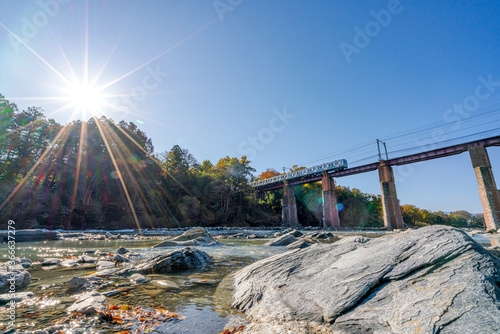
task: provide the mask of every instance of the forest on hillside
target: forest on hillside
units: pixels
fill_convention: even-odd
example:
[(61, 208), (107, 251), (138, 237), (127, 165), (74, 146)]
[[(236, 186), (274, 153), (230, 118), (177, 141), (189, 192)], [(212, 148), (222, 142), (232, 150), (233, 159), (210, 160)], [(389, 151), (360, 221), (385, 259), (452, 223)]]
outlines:
[[(36, 106), (21, 110), (0, 94), (0, 216), (4, 222), (8, 219), (16, 220), (16, 228), (80, 229), (99, 228), (109, 229), (196, 226), (276, 226), (281, 224), (281, 205), (282, 189), (267, 193), (264, 199), (258, 199), (249, 183), (257, 178), (249, 160), (245, 157), (222, 157), (217, 162), (205, 161), (199, 162), (187, 149), (174, 145), (168, 152), (155, 152), (153, 141), (135, 123), (117, 122), (105, 117), (94, 117), (86, 121), (76, 121), (63, 125), (45, 116), (44, 111)], [(344, 226), (383, 227), (381, 196), (366, 194), (357, 189), (336, 186), (341, 220)], [(464, 211), (449, 214), (429, 212), (409, 205), (401, 207), (406, 224), (410, 225), (445, 224), (456, 226), (482, 225), (481, 216), (473, 216)], [(303, 226), (319, 226), (322, 219), (321, 184), (315, 183), (296, 187), (299, 220)], [(279, 174), (271, 168), (257, 177), (261, 179)]]

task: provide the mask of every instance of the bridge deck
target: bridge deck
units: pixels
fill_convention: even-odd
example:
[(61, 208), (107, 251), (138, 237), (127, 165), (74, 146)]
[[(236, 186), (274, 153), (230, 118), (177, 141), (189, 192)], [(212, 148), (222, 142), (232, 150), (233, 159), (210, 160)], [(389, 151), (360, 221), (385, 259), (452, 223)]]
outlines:
[[(463, 153), (472, 147), (479, 146), (489, 147), (490, 146), (500, 146), (500, 136), (488, 138), (437, 149), (396, 158), (385, 161), (385, 165), (392, 166), (397, 166), (446, 157)], [(377, 170), (377, 169), (381, 162), (372, 163), (343, 170), (334, 172), (328, 174), (329, 177), (335, 178), (363, 173)], [(321, 174), (316, 176), (312, 176), (297, 180), (289, 181), (289, 185), (297, 185), (320, 181), (322, 178)], [(255, 188), (264, 191), (279, 189), (283, 187), (283, 182), (272, 184)]]

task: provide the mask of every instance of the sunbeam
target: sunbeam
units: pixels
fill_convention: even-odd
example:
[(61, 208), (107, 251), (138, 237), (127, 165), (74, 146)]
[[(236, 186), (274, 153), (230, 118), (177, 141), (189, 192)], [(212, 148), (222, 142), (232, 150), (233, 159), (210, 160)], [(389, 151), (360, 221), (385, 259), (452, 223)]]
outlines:
[(70, 199), (70, 213), (72, 214), (74, 209), (77, 193), (79, 182), (80, 172), (82, 161), (82, 156), (85, 142), (84, 139), (87, 135), (86, 130), (87, 126), (87, 122), (82, 122), (81, 125), (79, 143), (78, 153), (76, 166), (76, 170), (74, 173), (74, 183), (73, 188)]
[(106, 136), (96, 116), (93, 117), (95, 121), (99, 132), (103, 140), (116, 172), (127, 200), (131, 211), (133, 215), (134, 220), (139, 231), (142, 235), (142, 229), (138, 220), (135, 209), (132, 202), (128, 191), (124, 181), (120, 170), (113, 153), (109, 144)]
[(192, 33), (166, 50), (154, 57), (130, 71), (119, 77), (109, 82), (103, 86), (103, 89), (107, 88), (113, 85), (129, 76), (150, 64), (160, 58), (164, 56), (186, 42), (200, 33), (206, 29), (218, 20), (214, 19), (196, 31)]
[(16, 34), (13, 32), (8, 28), (1, 22), (0, 21), (0, 26), (16, 39), (19, 42), (24, 46), (37, 58), (51, 70), (55, 74), (62, 79), (65, 83), (70, 84), (70, 81), (63, 75), (58, 71), (47, 61), (35, 51), (25, 42)]
[(41, 162), (53, 148), (53, 146), (62, 135), (68, 130), (67, 127), (63, 127), (54, 138), (37, 161), (34, 164), (18, 185), (17, 185), (9, 195), (4, 201), (4, 202), (0, 204), (0, 210), (4, 208), (5, 206), (13, 197), (25, 183), (30, 177), (35, 170)]

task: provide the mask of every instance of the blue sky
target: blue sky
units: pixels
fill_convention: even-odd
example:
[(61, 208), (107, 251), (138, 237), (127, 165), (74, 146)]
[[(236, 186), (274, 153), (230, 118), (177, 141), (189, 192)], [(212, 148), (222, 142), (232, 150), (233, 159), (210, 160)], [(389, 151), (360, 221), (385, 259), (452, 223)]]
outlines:
[[(259, 174), (267, 168), (279, 169), (297, 164), (308, 166), (345, 157), (352, 166), (376, 161), (376, 139), (386, 140), (390, 157), (500, 134), (500, 72), (498, 52), (500, 48), (500, 3), (493, 1), (420, 2), (412, 1), (207, 1), (88, 1), (88, 15), (86, 20), (85, 1), (61, 0), (0, 0), (0, 92), (21, 107), (39, 106), (59, 122), (90, 117), (64, 107), (67, 102), (49, 97), (64, 97), (64, 91), (74, 80), (70, 66), (80, 81), (84, 80), (86, 51), (88, 49), (88, 77), (92, 80), (103, 70), (95, 86), (111, 85), (101, 92), (106, 95), (103, 113), (116, 120), (135, 121), (152, 138), (157, 152), (168, 150), (176, 144), (189, 149), (198, 160), (208, 159), (214, 162), (224, 156), (249, 155)], [(475, 176), (468, 155), (462, 155), (413, 165), (409, 168), (395, 168), (398, 195), (402, 204), (410, 203), (426, 209), (449, 211), (463, 209), (473, 212), (482, 212)], [(339, 179), (336, 183), (370, 193), (380, 193), (377, 173), (368, 173)], [(500, 148), (488, 148), (494, 172), (500, 178)], [(19, 44), (10, 32), (17, 35), (26, 45)]]

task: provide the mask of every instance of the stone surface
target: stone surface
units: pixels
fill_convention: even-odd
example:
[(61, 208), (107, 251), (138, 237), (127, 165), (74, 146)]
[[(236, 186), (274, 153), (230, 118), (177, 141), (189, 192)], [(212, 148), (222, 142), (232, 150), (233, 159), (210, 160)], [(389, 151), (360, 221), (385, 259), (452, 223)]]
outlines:
[(298, 239), (291, 234), (286, 234), (279, 237), (266, 243), (265, 245), (270, 246), (286, 246), (297, 241)]
[(462, 333), (500, 333), (500, 260), (490, 254), (462, 231), (444, 226), (431, 226), (415, 230), (372, 239), (347, 237), (333, 244), (319, 244), (303, 249), (297, 249), (256, 262), (234, 274), (234, 297), (233, 306), (246, 312), (252, 323), (245, 328), (245, 333)]
[(293, 230), (285, 234), (290, 235), (292, 235), (297, 238), (298, 238), (304, 235), (305, 234), (297, 230)]
[(134, 271), (143, 274), (166, 273), (192, 269), (202, 268), (211, 262), (210, 256), (205, 252), (194, 248), (187, 247), (182, 249), (173, 251), (155, 256), (145, 260), (145, 262), (137, 265)]
[(120, 247), (117, 251), (118, 254), (122, 255), (130, 252), (129, 250), (123, 247)]
[(183, 233), (183, 234), (172, 239), (172, 241), (176, 242), (180, 242), (193, 240), (197, 240), (198, 242), (211, 243), (216, 241), (204, 228), (200, 227), (195, 227)]
[(168, 280), (153, 280), (151, 283), (155, 286), (163, 289), (170, 290), (176, 290), (180, 289), (179, 285), (176, 283), (172, 281)]
[(179, 245), (176, 243), (178, 242), (169, 241), (171, 240), (167, 240), (162, 242), (161, 243), (154, 246), (151, 248), (156, 248), (171, 247)]
[[(63, 238), (60, 232), (55, 231), (51, 231), (39, 229), (27, 229), (23, 230), (15, 230), (15, 242), (26, 242), (48, 240), (59, 240)], [(9, 235), (7, 231), (3, 232), (0, 232), (0, 238), (4, 241), (8, 241), (8, 237)], [(12, 234), (11, 235), (12, 238)]]
[(81, 255), (77, 260), (78, 263), (96, 263), (97, 261), (97, 259), (93, 257), (85, 255)]
[(58, 265), (60, 264), (62, 260), (57, 258), (48, 258), (43, 260), (41, 265), (44, 266)]
[(305, 248), (310, 246), (311, 245), (304, 240), (298, 240), (286, 246), (286, 248), (291, 249), (298, 249)]
[(140, 274), (137, 273), (130, 276), (130, 280), (136, 283), (143, 283), (147, 281), (146, 277)]
[(115, 263), (110, 261), (98, 261), (96, 266), (98, 270), (109, 269), (113, 268), (115, 267)]
[(74, 289), (74, 290), (82, 288), (85, 285), (89, 283), (89, 281), (87, 278), (83, 277), (73, 277), (73, 278), (67, 281), (66, 284), (67, 285), (69, 289)]
[(7, 263), (2, 263), (0, 266), (0, 291), (6, 291), (10, 289), (12, 282), (14, 284), (16, 291), (30, 284), (31, 282), (31, 276), (28, 271), (26, 271), (21, 264), (18, 264), (11, 266)]
[(119, 254), (117, 254), (113, 257), (113, 261), (116, 262), (120, 263), (125, 262), (129, 262), (131, 261), (127, 258)]
[(0, 305), (2, 305), (6, 304), (12, 300), (16, 302), (22, 301), (22, 300), (34, 297), (34, 296), (33, 292), (18, 292), (16, 293), (12, 293), (0, 294)]
[(106, 302), (106, 297), (95, 290), (90, 292), (86, 293), (79, 297), (74, 304), (67, 308), (67, 312), (71, 314), (72, 312), (80, 313), (88, 315), (91, 315), (101, 311), (105, 308), (103, 304)]
[(30, 269), (32, 266), (32, 262), (30, 259), (24, 258), (14, 258), (16, 259), (12, 260), (13, 264), (17, 265), (21, 265), (24, 269)]
[(203, 246), (201, 247), (217, 247), (225, 245), (221, 243), (222, 242), (216, 241), (208, 244), (201, 245)]
[(68, 259), (63, 259), (60, 263), (61, 266), (64, 267), (73, 267), (78, 265), (78, 263), (79, 263), (77, 258), (72, 258)]

